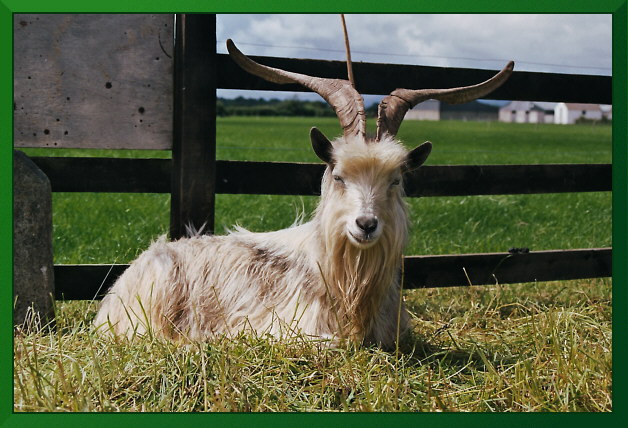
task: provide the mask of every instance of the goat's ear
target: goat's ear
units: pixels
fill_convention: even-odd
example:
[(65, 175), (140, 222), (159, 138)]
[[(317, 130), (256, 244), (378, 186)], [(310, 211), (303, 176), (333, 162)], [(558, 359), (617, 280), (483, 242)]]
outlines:
[(425, 142), (409, 152), (406, 159), (405, 170), (408, 172), (416, 169), (423, 165), (431, 152), (432, 148), (432, 142)]
[(310, 136), (313, 149), (316, 154), (321, 160), (330, 165), (333, 164), (333, 158), (332, 154), (333, 150), (333, 146), (327, 137), (319, 130), (315, 127), (312, 127), (310, 131)]

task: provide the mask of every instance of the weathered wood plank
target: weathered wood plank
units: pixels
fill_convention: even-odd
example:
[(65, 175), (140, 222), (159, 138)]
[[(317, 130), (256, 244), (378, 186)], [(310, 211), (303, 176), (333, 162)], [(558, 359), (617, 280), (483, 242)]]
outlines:
[(612, 275), (611, 263), (612, 255), (612, 248), (537, 251), (524, 254), (497, 253), (432, 256), (409, 256), (404, 259), (405, 289), (419, 288), (517, 283), (580, 279), (586, 278), (607, 277)]
[[(490, 94), (487, 98), (499, 100), (546, 101), (611, 104), (612, 77), (608, 76), (579, 75), (515, 71), (509, 80), (502, 87)], [(362, 94), (376, 94), (385, 95), (400, 87), (412, 89), (457, 87), (479, 83), (493, 76), (497, 70), (487, 70), (370, 63), (357, 62), (353, 64), (357, 90)], [(268, 82), (243, 71), (225, 54), (218, 54), (218, 84), (219, 88), (307, 92), (308, 90), (299, 85), (281, 85)], [(251, 56), (256, 62), (274, 67), (320, 77), (339, 78), (346, 78), (346, 63), (342, 61), (310, 60), (271, 57)]]
[[(578, 279), (611, 276), (612, 248), (595, 249), (559, 250), (531, 252), (527, 254), (494, 253), (484, 254), (441, 255), (425, 256), (407, 256), (404, 262), (404, 285), (406, 289), (433, 287), (467, 286), (470, 279), (472, 285), (483, 285)], [(100, 299), (128, 266), (120, 264), (112, 265), (55, 265), (56, 300), (77, 300)]]
[(14, 19), (14, 132), (16, 147), (103, 148), (166, 149), (172, 147), (172, 61), (173, 15), (158, 14), (15, 14)]
[[(424, 196), (449, 196), (472, 195), (552, 193), (603, 191), (610, 191), (612, 166), (608, 164), (549, 164), (543, 165), (478, 165), (424, 166), (406, 179), (406, 191), (409, 197)], [(130, 192), (169, 193), (171, 161), (167, 159), (60, 158), (48, 157), (33, 157), (34, 162), (50, 177), (53, 192)], [(320, 193), (320, 181), (325, 165), (310, 163), (296, 163), (229, 161), (216, 161), (216, 193), (226, 194), (316, 195)]]
[(216, 131), (216, 90), (215, 71), (216, 22), (215, 15), (207, 14), (176, 14), (175, 64), (174, 73), (174, 118), (171, 185), (170, 238), (174, 240), (184, 235), (187, 227), (212, 233), (214, 226)]

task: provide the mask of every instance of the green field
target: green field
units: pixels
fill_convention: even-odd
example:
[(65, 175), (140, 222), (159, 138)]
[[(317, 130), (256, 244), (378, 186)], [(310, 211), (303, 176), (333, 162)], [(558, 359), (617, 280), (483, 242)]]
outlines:
[[(221, 410), (336, 410), (611, 411), (611, 279), (521, 285), (408, 291), (404, 297), (414, 316), (414, 332), (404, 343), (402, 355), (354, 347), (319, 352), (306, 343), (278, 344), (251, 337), (184, 348), (148, 338), (145, 343), (115, 342), (93, 336), (88, 326), (96, 308), (89, 302), (59, 303), (57, 332), (15, 336), (15, 410), (147, 410), (164, 411)], [(533, 250), (611, 246), (611, 192), (598, 193), (424, 198), (409, 200), (412, 221), (411, 238), (406, 254), (446, 254), (506, 251), (511, 247), (527, 247)], [(587, 125), (569, 126), (494, 123), (406, 121), (397, 136), (410, 147), (429, 139), (435, 146), (427, 164), (611, 163), (611, 127)], [(128, 263), (154, 239), (168, 230), (169, 199), (167, 195), (87, 194), (54, 194), (54, 263)], [(217, 153), (218, 159), (317, 162), (309, 146), (308, 129), (314, 124), (330, 137), (340, 132), (336, 119), (262, 118), (219, 118)], [(289, 226), (299, 212), (311, 213), (317, 201), (315, 197), (217, 195), (216, 233), (236, 224), (257, 232)], [(168, 152), (56, 150), (52, 155), (170, 157)], [(28, 155), (50, 155), (51, 151), (28, 149)]]

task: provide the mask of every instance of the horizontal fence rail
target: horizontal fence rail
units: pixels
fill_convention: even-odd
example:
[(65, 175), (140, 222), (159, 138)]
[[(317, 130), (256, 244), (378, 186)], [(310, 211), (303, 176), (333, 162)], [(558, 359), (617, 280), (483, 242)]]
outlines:
[[(612, 104), (612, 80), (611, 76), (581, 75), (517, 71), (515, 64), (515, 71), (505, 84), (490, 94), (489, 98), (497, 100), (543, 101)], [(427, 87), (434, 88), (446, 88), (473, 85), (488, 79), (494, 75), (497, 70), (486, 70), (406, 65), (353, 62), (353, 69), (356, 80), (356, 88), (360, 94), (388, 94), (397, 88), (420, 89)], [(277, 84), (265, 81), (244, 71), (226, 54), (217, 54), (217, 88), (229, 89), (262, 90), (305, 92), (312, 92), (302, 86), (294, 84)], [(320, 77), (335, 78), (346, 78), (346, 61), (337, 61), (251, 56), (252, 59), (264, 65)]]
[[(424, 166), (407, 177), (405, 181), (407, 195), (411, 197), (551, 193), (611, 191), (612, 166), (608, 164), (544, 164), (540, 165), (466, 165)], [(171, 159), (73, 158), (34, 157), (33, 160), (49, 178), (54, 192), (105, 192), (170, 193), (171, 183)], [(228, 194), (320, 195), (320, 181), (325, 168), (324, 164), (268, 162), (231, 161), (216, 161), (216, 193)]]
[[(607, 277), (611, 275), (611, 266), (612, 250), (608, 248), (595, 249), (557, 250), (532, 252), (523, 254), (497, 253), (479, 254), (417, 256), (404, 257), (404, 287), (408, 289), (473, 285), (508, 284), (541, 281)], [(54, 271), (56, 282), (55, 298), (59, 300), (80, 300), (101, 299), (109, 288), (128, 266), (123, 264), (111, 265), (56, 265)]]
[(405, 289), (470, 285), (487, 285), (579, 279), (611, 276), (612, 248), (607, 248), (595, 249), (559, 250), (540, 251), (525, 253), (496, 253), (426, 256), (409, 256), (404, 259)]

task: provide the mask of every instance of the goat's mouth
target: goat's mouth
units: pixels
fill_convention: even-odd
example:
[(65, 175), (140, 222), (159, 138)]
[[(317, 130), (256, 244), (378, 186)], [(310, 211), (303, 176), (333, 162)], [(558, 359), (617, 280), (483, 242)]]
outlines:
[(379, 238), (379, 234), (373, 233), (353, 233), (350, 229), (347, 233), (350, 242), (355, 246), (361, 249), (365, 249), (371, 247), (376, 243)]

